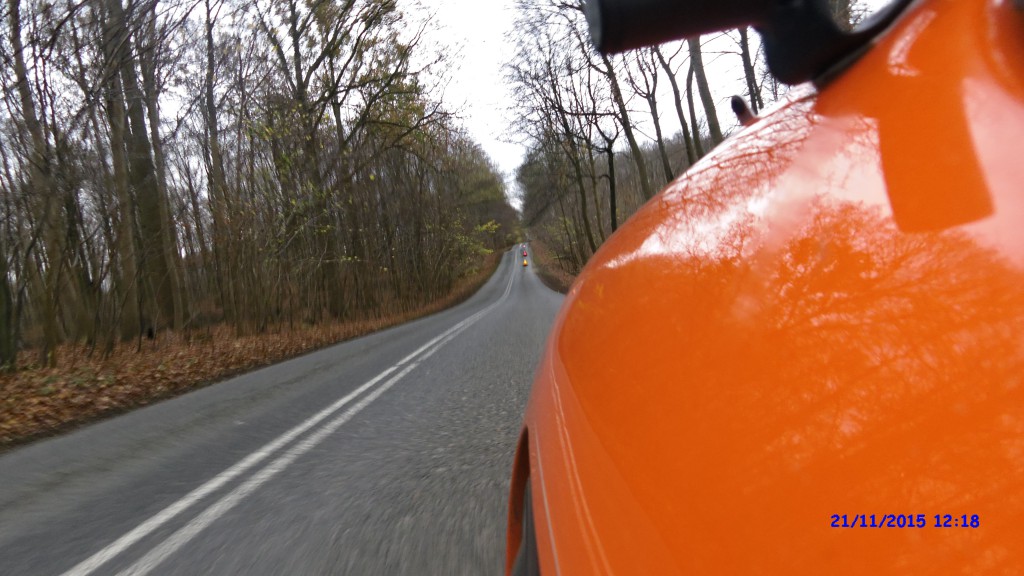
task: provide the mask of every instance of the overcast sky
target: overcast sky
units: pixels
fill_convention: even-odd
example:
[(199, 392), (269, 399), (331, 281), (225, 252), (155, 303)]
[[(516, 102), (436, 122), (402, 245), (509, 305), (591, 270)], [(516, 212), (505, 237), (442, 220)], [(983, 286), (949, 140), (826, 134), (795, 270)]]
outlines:
[[(512, 47), (505, 41), (515, 18), (513, 0), (421, 0), (420, 7), (434, 15), (433, 25), (426, 38), (429, 43), (446, 47), (454, 66), (447, 71), (451, 77), (444, 93), (444, 100), (447, 105), (458, 110), (463, 125), (504, 172), (511, 194), (515, 171), (525, 155), (525, 149), (509, 131), (512, 97), (504, 78), (502, 67), (512, 57)], [(742, 92), (740, 61), (738, 55), (713, 53), (715, 44), (706, 44), (706, 59), (723, 129), (734, 124), (727, 102), (732, 93)], [(666, 112), (663, 119), (666, 136), (679, 131), (674, 115)], [(645, 109), (637, 113), (641, 135), (652, 131), (646, 127)], [(665, 102), (671, 102), (670, 87), (666, 81), (660, 86), (665, 92)], [(732, 49), (735, 45), (726, 40), (721, 49)]]
[(502, 67), (511, 57), (512, 50), (505, 42), (506, 33), (511, 29), (514, 16), (511, 0), (424, 0), (423, 5), (435, 14), (434, 29), (429, 35), (429, 39), (446, 47), (454, 66), (448, 70), (450, 81), (445, 90), (444, 99), (447, 105), (459, 111), (462, 124), (506, 174), (507, 179), (511, 179), (524, 154), (524, 147), (507, 142), (508, 111), (511, 96), (504, 81)]
[[(510, 120), (512, 97), (504, 80), (502, 66), (512, 57), (512, 48), (505, 42), (514, 20), (514, 0), (407, 0), (406, 10), (416, 14), (433, 13), (434, 19), (425, 39), (426, 45), (443, 47), (454, 66), (447, 70), (450, 79), (443, 96), (447, 106), (458, 111), (462, 124), (504, 172), (512, 194), (514, 174), (526, 151), (507, 130)], [(725, 37), (715, 40), (713, 35), (703, 37), (705, 61), (722, 129), (727, 131), (738, 126), (727, 102), (732, 94), (745, 94), (741, 64), (735, 42)], [(680, 131), (671, 105), (662, 105), (663, 128), (667, 136)], [(642, 135), (652, 131), (647, 127), (646, 108), (634, 103), (631, 108), (637, 110), (638, 130)], [(667, 92), (662, 102), (671, 103), (670, 87), (664, 80), (659, 87)], [(874, 9), (890, 0), (860, 0)], [(751, 35), (751, 42), (757, 42), (756, 35)]]

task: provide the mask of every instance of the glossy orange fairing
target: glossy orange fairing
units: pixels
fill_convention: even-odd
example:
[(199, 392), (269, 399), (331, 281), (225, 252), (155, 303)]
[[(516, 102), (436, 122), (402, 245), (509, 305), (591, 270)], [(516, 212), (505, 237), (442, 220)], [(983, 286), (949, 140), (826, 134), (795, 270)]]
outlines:
[[(571, 289), (548, 343), (527, 412), (529, 459), (520, 458), (516, 479), (531, 482), (543, 574), (740, 574), (833, 575), (1024, 574), (1024, 144), (1024, 14), (1007, 1), (932, 0), (917, 4), (860, 60), (818, 93), (806, 91), (726, 142), (644, 207), (603, 246)], [(832, 528), (833, 515), (926, 515), (926, 528)], [(977, 516), (979, 527), (934, 527), (947, 514), (958, 520)]]

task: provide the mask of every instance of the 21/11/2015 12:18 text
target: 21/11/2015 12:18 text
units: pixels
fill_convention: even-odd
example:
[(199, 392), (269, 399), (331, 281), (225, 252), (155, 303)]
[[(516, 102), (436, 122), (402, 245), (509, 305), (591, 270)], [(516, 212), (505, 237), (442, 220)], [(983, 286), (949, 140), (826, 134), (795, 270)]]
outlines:
[(835, 528), (924, 528), (928, 527), (941, 528), (980, 528), (980, 518), (978, 514), (970, 515), (965, 514), (957, 516), (948, 514), (942, 515), (938, 514), (933, 515), (934, 523), (928, 523), (926, 514), (892, 514), (874, 515), (858, 514), (853, 516), (851, 522), (848, 515), (832, 514), (830, 527)]

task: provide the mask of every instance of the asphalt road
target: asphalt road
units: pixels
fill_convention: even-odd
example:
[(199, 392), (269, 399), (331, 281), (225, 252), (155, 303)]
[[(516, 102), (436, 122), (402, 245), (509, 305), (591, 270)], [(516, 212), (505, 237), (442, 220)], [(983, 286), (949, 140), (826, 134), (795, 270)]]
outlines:
[(503, 566), (505, 505), (515, 440), (539, 354), (562, 297), (543, 286), (516, 250), (506, 254), (493, 278), (465, 304), (432, 316), (287, 361), (49, 440), (35, 443), (0, 456), (0, 575), (170, 574), (174, 575), (435, 574), (499, 574)]

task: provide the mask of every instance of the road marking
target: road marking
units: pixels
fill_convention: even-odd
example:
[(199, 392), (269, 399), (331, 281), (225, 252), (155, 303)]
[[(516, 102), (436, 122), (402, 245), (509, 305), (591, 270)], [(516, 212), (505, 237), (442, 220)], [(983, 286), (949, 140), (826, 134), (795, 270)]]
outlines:
[(63, 576), (84, 576), (93, 572), (102, 565), (200, 500), (259, 463), (281, 447), (320, 422), (345, 405), (357, 396), (391, 374), (397, 368), (393, 366), (347, 395), (259, 449), (156, 514), (117, 540), (63, 574)]
[[(424, 355), (315, 433), (280, 456), (243, 484), (211, 506), (122, 574), (144, 574), (188, 541), (219, 516), (226, 512), (256, 488), (347, 421), (413, 369), (460, 333), (492, 311), (509, 296), (515, 276), (513, 272), (501, 297), (495, 302), (451, 327), (350, 393), (283, 434), (184, 496), (102, 549), (65, 572), (61, 576), (87, 576), (166, 523), (199, 501), (258, 464), (303, 433), (335, 413), (361, 394), (425, 351)], [(150, 559), (151, 566), (142, 566), (145, 559)], [(171, 540), (181, 541), (172, 547)], [(156, 554), (160, 550), (166, 550), (162, 555)], [(314, 440), (307, 448), (301, 448)]]
[(338, 417), (321, 428), (317, 432), (295, 445), (265, 467), (254, 476), (211, 506), (130, 567), (120, 572), (116, 576), (143, 576), (155, 568), (167, 558), (191, 540), (214, 521), (229, 511), (257, 488), (282, 471), (296, 459), (313, 448), (424, 361), (435, 353), (445, 344), (471, 325), (471, 322), (448, 336), (420, 358), (369, 394)]
[(416, 362), (410, 365), (355, 404), (338, 417), (328, 423), (313, 434), (289, 449), (237, 488), (220, 499), (183, 527), (177, 531), (131, 566), (117, 576), (142, 576), (155, 568), (164, 560), (188, 542), (217, 519), (230, 510), (256, 489), (283, 470), (301, 455), (309, 451), (391, 387), (420, 363)]

